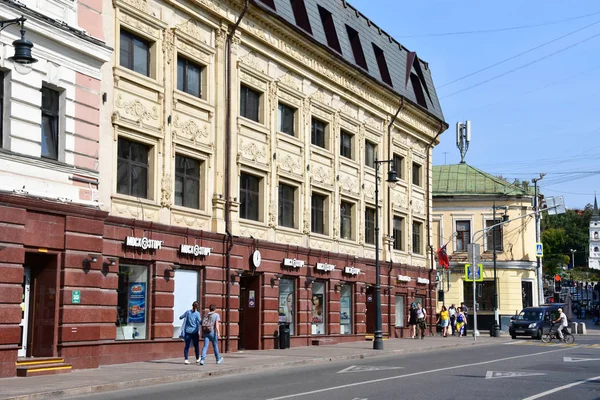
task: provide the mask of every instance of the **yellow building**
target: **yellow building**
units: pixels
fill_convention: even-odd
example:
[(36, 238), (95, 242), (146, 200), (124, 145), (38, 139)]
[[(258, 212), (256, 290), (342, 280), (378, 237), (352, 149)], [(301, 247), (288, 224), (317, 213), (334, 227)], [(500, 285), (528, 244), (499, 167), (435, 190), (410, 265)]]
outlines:
[[(438, 311), (442, 304), (448, 306), (454, 304), (458, 307), (464, 300), (471, 316), (473, 304), (472, 285), (464, 280), (467, 257), (467, 244), (480, 243), (481, 259), (484, 269), (484, 280), (476, 285), (476, 294), (478, 306), (478, 329), (490, 330), (494, 317), (494, 245), (496, 249), (496, 277), (498, 297), (498, 308), (502, 323), (502, 330), (507, 330), (508, 317), (528, 306), (537, 305), (537, 283), (535, 241), (535, 217), (526, 215), (532, 213), (532, 195), (527, 187), (516, 186), (466, 164), (433, 166), (433, 228), (434, 246), (438, 249), (445, 244), (451, 267), (445, 272), (439, 271), (440, 278), (438, 296), (443, 294), (444, 300), (438, 302)], [(495, 228), (485, 229), (503, 221), (504, 214), (509, 221)], [(496, 234), (494, 242), (494, 229)]]

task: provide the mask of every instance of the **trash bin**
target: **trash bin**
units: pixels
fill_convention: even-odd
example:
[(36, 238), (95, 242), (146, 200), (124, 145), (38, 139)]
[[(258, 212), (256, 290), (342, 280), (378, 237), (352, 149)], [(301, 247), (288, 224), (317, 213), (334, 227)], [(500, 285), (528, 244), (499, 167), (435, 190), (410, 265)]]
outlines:
[(279, 349), (286, 349), (290, 347), (290, 328), (289, 324), (282, 324), (280, 325), (279, 326)]

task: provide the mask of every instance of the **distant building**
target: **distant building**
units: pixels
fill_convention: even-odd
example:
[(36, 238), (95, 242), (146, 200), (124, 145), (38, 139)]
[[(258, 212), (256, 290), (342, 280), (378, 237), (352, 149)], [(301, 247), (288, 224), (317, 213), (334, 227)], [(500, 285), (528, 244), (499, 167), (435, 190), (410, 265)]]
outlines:
[(597, 200), (596, 196), (594, 200), (594, 205), (592, 217), (590, 223), (589, 253), (589, 269), (596, 269), (600, 270), (600, 218)]

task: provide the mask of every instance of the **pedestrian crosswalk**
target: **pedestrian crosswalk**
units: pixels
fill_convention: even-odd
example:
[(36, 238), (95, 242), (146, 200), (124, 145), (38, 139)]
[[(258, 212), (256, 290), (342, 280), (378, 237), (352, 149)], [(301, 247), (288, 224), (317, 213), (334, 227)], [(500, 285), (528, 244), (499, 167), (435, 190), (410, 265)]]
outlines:
[(540, 341), (528, 341), (524, 340), (522, 341), (515, 341), (507, 342), (504, 344), (511, 345), (537, 346), (542, 347), (574, 347), (578, 346), (579, 348), (596, 349), (600, 349), (600, 343), (590, 344), (583, 344), (573, 343), (571, 344), (561, 343), (554, 341), (550, 343), (544, 343)]

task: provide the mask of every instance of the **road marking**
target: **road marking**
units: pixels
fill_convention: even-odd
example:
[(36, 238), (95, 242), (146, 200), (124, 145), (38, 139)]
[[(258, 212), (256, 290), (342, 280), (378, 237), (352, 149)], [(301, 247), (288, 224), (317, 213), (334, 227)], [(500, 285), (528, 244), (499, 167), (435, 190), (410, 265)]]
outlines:
[(439, 372), (452, 370), (475, 366), (484, 365), (502, 361), (505, 361), (553, 353), (568, 350), (564, 348), (559, 348), (561, 349), (545, 351), (537, 353), (515, 356), (480, 362), (441, 368), (402, 375), (376, 379), (367, 381), (358, 382), (321, 389), (272, 398), (266, 400), (280, 400), (326, 392), (358, 386), (383, 382), (391, 380), (400, 379)]
[(600, 376), (595, 377), (591, 378), (585, 380), (576, 382), (555, 388), (548, 391), (537, 394), (523, 399), (524, 400), (533, 400), (538, 399), (543, 397), (557, 392), (563, 390), (586, 383), (593, 381), (600, 380)]
[(344, 373), (365, 372), (371, 372), (375, 371), (388, 370), (402, 369), (405, 367), (386, 367), (366, 366), (351, 366), (337, 372), (338, 373)]
[(595, 361), (600, 361), (600, 358), (577, 358), (567, 357), (563, 357), (563, 361), (566, 362), (576, 362)]
[(485, 379), (511, 378), (531, 376), (537, 376), (546, 375), (545, 373), (527, 372), (511, 372), (491, 371), (487, 371), (486, 377)]

